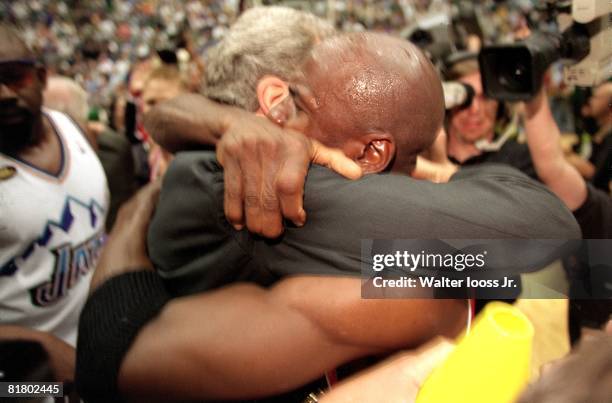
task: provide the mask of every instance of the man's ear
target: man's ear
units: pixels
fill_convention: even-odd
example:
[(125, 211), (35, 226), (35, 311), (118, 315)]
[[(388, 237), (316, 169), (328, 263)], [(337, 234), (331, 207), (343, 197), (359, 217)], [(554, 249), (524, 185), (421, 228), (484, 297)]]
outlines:
[(391, 164), (395, 156), (396, 146), (393, 136), (386, 133), (373, 133), (357, 138), (354, 144), (361, 148), (360, 152), (354, 159), (357, 164), (361, 167), (364, 174), (380, 173), (386, 170)]
[(296, 108), (293, 99), (290, 95), (289, 87), (287, 83), (278, 77), (267, 75), (260, 79), (257, 85), (257, 94), (259, 105), (259, 109), (257, 113), (265, 116), (278, 125), (283, 126), (296, 115)]

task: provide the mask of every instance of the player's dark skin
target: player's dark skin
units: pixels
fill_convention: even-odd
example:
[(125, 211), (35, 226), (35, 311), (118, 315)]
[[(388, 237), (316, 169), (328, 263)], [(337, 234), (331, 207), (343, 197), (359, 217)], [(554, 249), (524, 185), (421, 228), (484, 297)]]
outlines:
[(0, 25), (0, 75), (3, 79), (0, 83), (0, 151), (8, 155), (15, 156), (39, 168), (51, 173), (57, 173), (61, 168), (61, 146), (58, 139), (53, 133), (51, 125), (41, 112), (43, 90), (46, 84), (47, 71), (43, 66), (20, 62), (36, 60), (35, 55), (25, 45), (11, 28), (5, 25)]

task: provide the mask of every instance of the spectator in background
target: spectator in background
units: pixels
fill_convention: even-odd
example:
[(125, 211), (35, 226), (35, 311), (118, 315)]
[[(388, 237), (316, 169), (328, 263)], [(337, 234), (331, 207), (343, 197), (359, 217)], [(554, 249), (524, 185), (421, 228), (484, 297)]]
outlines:
[[(112, 228), (119, 207), (124, 202), (137, 190), (138, 186), (134, 176), (134, 164), (129, 141), (122, 135), (115, 132), (102, 122), (87, 122), (88, 112), (87, 94), (74, 80), (61, 76), (51, 76), (48, 81), (44, 96), (44, 106), (66, 113), (82, 128), (86, 128), (87, 137), (96, 147), (96, 151), (104, 169), (108, 182), (110, 194), (110, 208), (107, 216), (106, 225), (107, 231)], [(94, 123), (99, 127), (95, 130), (91, 130)]]
[(157, 104), (163, 101), (173, 98), (186, 91), (186, 84), (178, 69), (174, 66), (170, 65), (162, 65), (152, 71), (144, 83), (142, 91), (142, 110), (143, 114), (147, 113)]
[[(162, 65), (151, 72), (144, 84), (142, 94), (142, 112), (144, 116), (158, 103), (171, 99), (187, 91), (187, 86), (178, 69), (172, 65)], [(160, 147), (150, 136), (146, 136), (149, 147), (148, 157), (151, 181), (163, 176), (172, 157), (170, 152)]]
[(82, 129), (83, 133), (92, 146), (97, 149), (97, 135), (91, 131), (87, 130), (87, 123), (89, 111), (87, 98), (87, 94), (83, 88), (75, 81), (67, 77), (61, 76), (52, 76), (48, 78), (46, 87), (43, 94), (43, 103), (45, 107), (63, 112), (67, 115)]
[(582, 115), (588, 118), (594, 119), (597, 124), (598, 129), (592, 137), (592, 150), (590, 154), (589, 159), (595, 167), (595, 171), (592, 181), (594, 186), (608, 193), (612, 192), (612, 185), (611, 181), (612, 169), (612, 82), (606, 82), (594, 88), (592, 96), (588, 100), (587, 104), (582, 109)]
[(448, 154), (452, 161), (461, 165), (471, 165), (488, 162), (503, 163), (513, 166), (533, 178), (537, 178), (529, 153), (527, 146), (506, 137), (517, 133), (516, 128), (511, 125), (503, 128), (504, 106), (497, 101), (486, 97), (483, 90), (476, 53), (463, 53), (454, 56), (446, 73), (446, 80), (457, 80), (473, 87), (475, 93), (473, 101), (467, 108), (450, 110), (447, 120), (448, 146)]

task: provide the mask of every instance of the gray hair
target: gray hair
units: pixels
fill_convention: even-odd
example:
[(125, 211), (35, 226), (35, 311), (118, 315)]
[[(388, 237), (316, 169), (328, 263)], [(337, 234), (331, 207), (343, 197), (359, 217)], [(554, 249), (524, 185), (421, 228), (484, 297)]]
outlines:
[(77, 82), (70, 78), (62, 76), (51, 76), (47, 81), (47, 85), (43, 95), (44, 99), (43, 103), (45, 107), (63, 112), (69, 116), (83, 128), (86, 124), (89, 110), (87, 93)]
[(331, 24), (309, 13), (283, 7), (255, 7), (244, 12), (220, 42), (209, 53), (206, 68), (206, 83), (203, 91), (206, 96), (217, 101), (241, 107), (250, 111), (257, 110), (256, 86), (259, 79), (268, 74), (277, 76), (285, 80), (290, 80), (294, 77), (313, 46), (323, 39), (333, 35), (335, 31)]

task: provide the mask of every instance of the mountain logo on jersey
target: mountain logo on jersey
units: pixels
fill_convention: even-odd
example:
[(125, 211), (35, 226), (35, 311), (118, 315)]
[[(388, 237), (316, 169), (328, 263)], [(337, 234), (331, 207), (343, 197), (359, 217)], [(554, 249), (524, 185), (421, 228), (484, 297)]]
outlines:
[(40, 285), (29, 290), (32, 304), (36, 306), (47, 306), (67, 294), (67, 292), (77, 284), (78, 280), (94, 268), (97, 263), (105, 238), (103, 230), (90, 238), (81, 244), (74, 247), (68, 244), (63, 245), (51, 250), (55, 258), (55, 263), (53, 273), (50, 280)]
[(8, 166), (4, 166), (0, 167), (0, 181), (2, 181), (7, 180), (11, 178), (15, 175), (17, 171), (15, 167), (14, 166), (6, 165)]
[[(48, 220), (40, 236), (27, 246), (23, 252), (0, 267), (0, 276), (10, 276), (16, 273), (22, 265), (27, 267), (29, 258), (36, 262), (40, 254), (51, 253), (53, 257), (53, 272), (48, 280), (29, 290), (33, 305), (44, 306), (51, 304), (64, 295), (75, 285), (77, 281), (95, 267), (105, 237), (103, 229), (98, 231), (92, 236), (92, 230), (98, 228), (104, 217), (104, 209), (94, 200), (84, 203), (75, 198), (68, 196), (64, 204), (59, 220)], [(88, 238), (77, 245), (68, 241), (76, 236), (78, 241), (78, 234), (89, 234)], [(68, 238), (65, 243), (61, 243), (64, 238)]]

